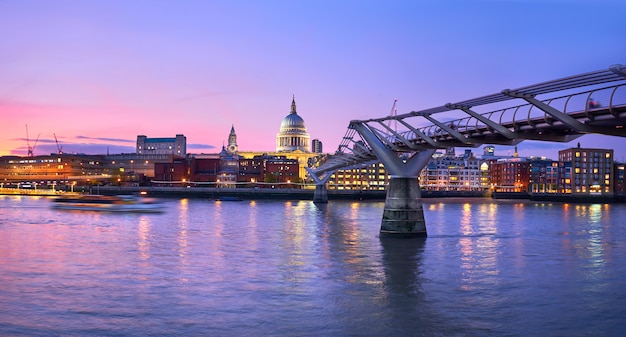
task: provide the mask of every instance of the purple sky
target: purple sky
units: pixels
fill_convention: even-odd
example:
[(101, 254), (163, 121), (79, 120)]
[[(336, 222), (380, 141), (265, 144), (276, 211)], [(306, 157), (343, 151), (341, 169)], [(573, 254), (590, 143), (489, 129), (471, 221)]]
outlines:
[[(54, 134), (67, 153), (107, 153), (134, 152), (137, 134), (168, 138), (180, 133), (187, 135), (188, 153), (215, 153), (227, 140), (231, 125), (235, 126), (240, 151), (273, 151), (281, 120), (289, 113), (293, 94), (299, 115), (304, 119), (311, 137), (322, 140), (325, 152), (335, 152), (350, 120), (387, 116), (396, 98), (398, 114), (424, 109), (563, 77), (607, 68), (614, 63), (626, 64), (626, 3), (622, 0), (578, 0), (339, 1), (252, 1), (0, 0), (0, 112), (2, 119), (0, 154), (27, 155), (26, 124), (31, 147), (39, 134), (35, 155), (56, 152)], [(626, 139), (604, 136), (585, 136), (569, 144), (524, 142), (517, 146), (521, 156), (543, 155), (556, 159), (558, 150), (574, 146), (615, 148), (617, 161), (626, 158)], [(499, 145), (495, 153), (506, 154), (513, 150)]]

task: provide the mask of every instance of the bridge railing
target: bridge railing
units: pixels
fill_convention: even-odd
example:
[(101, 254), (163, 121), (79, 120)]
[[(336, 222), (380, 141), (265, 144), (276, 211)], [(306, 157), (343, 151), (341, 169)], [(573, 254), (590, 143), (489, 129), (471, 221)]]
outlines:
[[(327, 172), (340, 168), (373, 162), (376, 158), (368, 144), (360, 136), (353, 126), (357, 123), (366, 127), (386, 146), (393, 152), (410, 152), (428, 148), (445, 148), (451, 146), (477, 146), (481, 144), (495, 144), (499, 141), (511, 140), (511, 134), (521, 130), (531, 131), (512, 141), (516, 143), (526, 139), (532, 139), (532, 132), (542, 133), (541, 128), (558, 130), (563, 133), (576, 135), (579, 130), (569, 130), (574, 123), (567, 124), (530, 103), (510, 105), (521, 100), (533, 102), (524, 97), (534, 98), (558, 112), (575, 118), (581, 124), (590, 124), (615, 118), (620, 119), (617, 123), (613, 120), (613, 124), (621, 126), (626, 118), (626, 67), (618, 64), (605, 69), (532, 85), (442, 106), (404, 114), (351, 122), (335, 154), (325, 157), (314, 172)], [(508, 139), (502, 140), (502, 133), (509, 133)], [(394, 121), (395, 128), (391, 129), (389, 121)], [(552, 98), (546, 95), (559, 95)], [(560, 141), (567, 141), (564, 136)], [(609, 82), (615, 85), (606, 86)]]
[[(608, 111), (614, 116), (626, 105), (626, 84), (622, 84), (543, 99), (542, 102), (568, 115), (584, 113), (589, 121), (593, 121), (598, 111)], [(546, 124), (552, 124), (554, 118), (534, 105), (528, 103), (480, 113), (480, 115), (500, 125), (506, 126), (511, 131), (515, 131), (516, 126), (525, 125), (535, 126), (539, 123)], [(475, 117), (465, 116), (460, 118), (442, 121), (446, 125), (464, 135), (480, 134), (486, 131), (493, 131), (490, 127)], [(369, 128), (376, 131), (383, 141), (400, 144), (399, 138), (410, 140), (422, 138), (413, 130), (404, 130), (397, 132), (400, 137), (380, 127), (387, 119), (384, 118), (366, 122)], [(426, 126), (415, 128), (420, 132), (429, 137), (439, 140), (449, 140), (453, 138), (449, 133), (437, 125), (431, 124)], [(425, 112), (417, 112), (412, 116), (403, 116), (397, 119), (413, 125), (429, 121), (419, 119)], [(438, 111), (431, 113), (426, 113), (431, 116), (445, 111)], [(461, 111), (454, 111), (456, 115), (464, 113)]]

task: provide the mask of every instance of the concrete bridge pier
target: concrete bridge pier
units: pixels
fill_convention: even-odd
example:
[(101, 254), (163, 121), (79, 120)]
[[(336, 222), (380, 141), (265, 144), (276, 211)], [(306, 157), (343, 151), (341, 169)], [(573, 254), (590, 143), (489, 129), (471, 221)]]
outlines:
[(380, 237), (410, 238), (413, 237), (427, 237), (427, 232), (422, 203), (420, 188), (418, 182), (417, 177), (392, 177), (389, 182), (383, 214), (380, 232)]
[(313, 200), (314, 203), (328, 203), (328, 198), (327, 189), (325, 183), (323, 184), (316, 184)]
[(385, 238), (389, 237), (398, 238), (426, 237), (427, 233), (418, 178), (420, 172), (426, 166), (436, 149), (428, 149), (416, 152), (410, 158), (402, 159), (396, 153), (389, 149), (362, 123), (351, 124), (371, 148), (375, 155), (383, 164), (390, 175), (390, 181), (388, 186), (380, 232), (380, 237)]
[(330, 178), (334, 171), (330, 172), (326, 172), (323, 177), (318, 177), (311, 169), (307, 167), (306, 169), (310, 176), (316, 183), (316, 188), (314, 193), (313, 202), (316, 203), (328, 203), (328, 196), (326, 184)]

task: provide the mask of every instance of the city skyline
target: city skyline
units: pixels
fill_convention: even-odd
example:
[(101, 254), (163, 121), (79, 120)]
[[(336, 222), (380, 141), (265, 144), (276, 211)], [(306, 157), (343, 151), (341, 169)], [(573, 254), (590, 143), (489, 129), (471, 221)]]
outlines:
[[(620, 16), (626, 8), (621, 1), (453, 1), (442, 4), (416, 1), (314, 2), (273, 1), (260, 3), (133, 1), (82, 2), (78, 1), (6, 1), (0, 2), (0, 40), (4, 41), (0, 62), (0, 108), (3, 120), (0, 155), (27, 155), (26, 128), (31, 147), (40, 133), (34, 154), (49, 154), (57, 151), (55, 136), (66, 153), (96, 154), (134, 152), (137, 135), (168, 138), (181, 133), (187, 137), (189, 153), (217, 153), (227, 139), (231, 124), (236, 127), (240, 151), (274, 151), (281, 120), (288, 114), (293, 94), (311, 139), (320, 139), (326, 152), (334, 153), (351, 120), (387, 116), (396, 98), (399, 113), (425, 109), (548, 80), (606, 68), (615, 63), (626, 63), (626, 46), (619, 42), (626, 25)], [(624, 162), (626, 139), (588, 134), (569, 143), (523, 142), (517, 146), (520, 156), (544, 156), (554, 159), (559, 150), (577, 146), (615, 149), (615, 160)], [(502, 155), (513, 152), (513, 147), (495, 146)]]

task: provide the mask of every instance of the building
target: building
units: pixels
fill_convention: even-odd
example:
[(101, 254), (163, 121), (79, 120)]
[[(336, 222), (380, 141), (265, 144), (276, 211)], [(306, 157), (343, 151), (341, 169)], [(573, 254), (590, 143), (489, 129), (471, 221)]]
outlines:
[(238, 150), (237, 140), (237, 136), (233, 125), (232, 124), (231, 129), (228, 138), (228, 144), (226, 150), (229, 154), (237, 154)]
[(0, 187), (16, 187), (23, 183), (38, 188), (51, 188), (62, 189), (62, 186), (73, 184), (77, 180), (84, 184), (88, 182), (105, 181), (110, 180), (111, 176), (109, 170), (103, 166), (104, 156), (100, 155), (86, 155), (54, 154), (48, 155), (23, 157), (13, 156), (6, 156), (0, 157)]
[(137, 136), (136, 154), (170, 154), (182, 157), (186, 156), (186, 137), (182, 134), (177, 134), (175, 138), (149, 138), (144, 135)]
[(525, 158), (521, 158), (500, 159), (491, 163), (489, 168), (490, 176), (490, 188), (495, 192), (528, 192), (530, 164)]
[(310, 137), (306, 129), (304, 121), (297, 113), (296, 108), (295, 95), (292, 100), (291, 109), (290, 113), (282, 120), (279, 132), (276, 137), (276, 152), (280, 153), (283, 152), (290, 152), (299, 151), (309, 153), (310, 151), (309, 145), (310, 141)]
[(559, 162), (544, 158), (529, 158), (529, 193), (559, 193)]
[(186, 159), (180, 157), (176, 157), (172, 162), (168, 163), (155, 163), (154, 167), (155, 174), (153, 182), (155, 184), (166, 186), (181, 186), (186, 183), (189, 171), (189, 166)]
[(217, 173), (217, 177), (216, 181), (219, 187), (227, 187), (232, 188), (236, 187), (236, 185), (239, 173), (239, 162), (240, 156), (233, 152), (229, 152), (224, 146), (219, 155), (219, 169)]
[(327, 183), (327, 188), (330, 190), (385, 190), (387, 185), (389, 182), (389, 176), (382, 163), (374, 163), (363, 167), (347, 169), (339, 169), (331, 175)]
[(616, 194), (623, 195), (626, 193), (626, 183), (625, 179), (626, 173), (625, 167), (626, 165), (622, 163), (617, 163), (615, 164), (614, 173), (615, 177), (614, 181), (614, 189)]
[(215, 186), (217, 181), (218, 174), (222, 168), (220, 162), (222, 158), (221, 154), (200, 154), (198, 155), (188, 155), (186, 163), (188, 166), (188, 175), (180, 178), (193, 183), (197, 186)]
[(420, 184), (421, 188), (426, 190), (447, 191), (478, 191), (487, 189), (489, 185), (486, 172), (488, 169), (484, 160), (474, 157), (473, 153), (469, 150), (465, 150), (463, 155), (456, 156), (454, 147), (446, 149), (445, 154), (437, 153), (434, 155), (424, 169), (420, 172)]
[(313, 154), (314, 153), (323, 153), (323, 149), (322, 142), (318, 139), (313, 139), (312, 142), (312, 146), (311, 146)]
[(588, 148), (581, 148), (579, 143), (578, 147), (562, 150), (558, 152), (561, 174), (559, 183), (562, 193), (581, 194), (606, 195), (613, 195), (614, 191), (613, 183), (614, 171), (613, 150)]
[(125, 154), (113, 154), (105, 155), (101, 163), (105, 171), (109, 173), (114, 181), (139, 184), (147, 184), (155, 175), (155, 163), (172, 163), (177, 156), (170, 154), (145, 154), (127, 153)]

